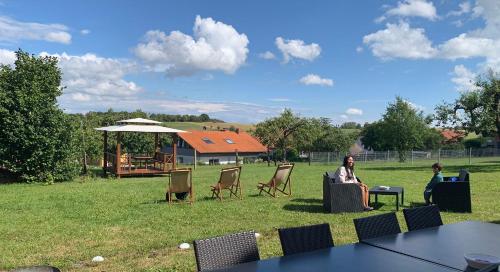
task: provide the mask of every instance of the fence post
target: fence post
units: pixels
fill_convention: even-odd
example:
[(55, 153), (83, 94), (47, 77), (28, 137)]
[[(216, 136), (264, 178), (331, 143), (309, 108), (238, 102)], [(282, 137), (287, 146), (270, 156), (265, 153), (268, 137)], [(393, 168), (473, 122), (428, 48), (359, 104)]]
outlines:
[(386, 161), (389, 161), (389, 150), (387, 150), (386, 159)]
[(438, 150), (438, 163), (440, 163), (441, 151), (440, 147)]
[(327, 164), (331, 163), (330, 162), (330, 152), (327, 152)]
[(366, 164), (367, 160), (367, 151), (365, 151), (364, 157), (364, 161)]
[(469, 147), (469, 165), (471, 165), (472, 150), (472, 147)]
[(412, 149), (411, 151), (411, 162), (412, 166), (414, 162), (414, 154)]
[(308, 159), (309, 163), (309, 167), (311, 165), (312, 153), (313, 152), (309, 151), (309, 157), (308, 155), (309, 161)]

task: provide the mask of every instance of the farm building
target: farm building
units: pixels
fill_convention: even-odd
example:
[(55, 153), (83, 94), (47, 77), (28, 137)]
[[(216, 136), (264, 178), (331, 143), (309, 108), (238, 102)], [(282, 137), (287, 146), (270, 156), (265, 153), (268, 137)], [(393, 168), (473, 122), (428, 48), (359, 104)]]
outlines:
[(203, 164), (232, 164), (236, 163), (236, 156), (242, 163), (244, 158), (248, 160), (255, 160), (260, 155), (267, 152), (267, 148), (260, 143), (256, 138), (245, 132), (235, 131), (205, 131), (190, 131), (187, 133), (179, 133), (177, 145), (177, 162), (185, 164), (192, 164), (195, 162)]

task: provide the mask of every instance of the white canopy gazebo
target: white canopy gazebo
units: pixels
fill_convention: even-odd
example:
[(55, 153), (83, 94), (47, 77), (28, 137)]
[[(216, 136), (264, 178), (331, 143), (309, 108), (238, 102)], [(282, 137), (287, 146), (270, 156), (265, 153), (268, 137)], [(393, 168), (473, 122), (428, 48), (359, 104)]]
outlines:
[[(117, 121), (117, 125), (97, 128), (95, 129), (104, 132), (104, 156), (103, 169), (105, 173), (110, 172), (115, 174), (119, 177), (125, 175), (143, 175), (166, 174), (172, 169), (176, 169), (176, 151), (177, 133), (181, 133), (186, 131), (160, 126), (161, 122), (140, 118)], [(128, 154), (124, 157), (121, 153), (121, 134), (125, 132), (155, 133), (155, 152), (154, 156), (135, 156)], [(159, 133), (168, 133), (173, 135), (173, 139), (172, 154), (160, 152), (159, 137)], [(117, 133), (117, 140), (115, 153), (108, 152), (108, 132), (113, 132)], [(134, 160), (141, 163), (139, 166), (134, 165)], [(152, 165), (148, 168), (148, 164)], [(144, 161), (144, 167), (142, 164)]]

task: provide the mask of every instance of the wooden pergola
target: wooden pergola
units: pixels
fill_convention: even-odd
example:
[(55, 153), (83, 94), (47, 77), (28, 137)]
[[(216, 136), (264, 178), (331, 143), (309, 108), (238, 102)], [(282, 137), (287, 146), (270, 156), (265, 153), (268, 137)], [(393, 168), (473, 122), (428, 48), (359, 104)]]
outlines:
[[(161, 122), (140, 118), (122, 120), (117, 122), (117, 125), (105, 127), (97, 128), (96, 129), (104, 132), (103, 165), (104, 174), (110, 173), (114, 174), (118, 177), (124, 176), (151, 175), (157, 175), (168, 174), (171, 170), (176, 168), (176, 153), (177, 133), (182, 133), (186, 131), (160, 126)], [(155, 150), (154, 154), (122, 154), (121, 149), (121, 140), (122, 134), (128, 132), (155, 133)], [(160, 133), (165, 133), (172, 134), (173, 140), (172, 153), (161, 152), (159, 140)], [(116, 133), (116, 147), (114, 153), (108, 151), (108, 132)]]

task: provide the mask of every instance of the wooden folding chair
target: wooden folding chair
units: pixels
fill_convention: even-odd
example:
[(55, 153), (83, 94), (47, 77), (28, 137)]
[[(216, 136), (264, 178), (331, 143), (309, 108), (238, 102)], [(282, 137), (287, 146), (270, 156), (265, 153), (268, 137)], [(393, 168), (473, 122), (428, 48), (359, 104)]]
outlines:
[(238, 198), (238, 189), (239, 191), (239, 198), (242, 199), (242, 193), (240, 181), (241, 166), (226, 168), (221, 170), (219, 181), (216, 185), (211, 186), (212, 194), (212, 198), (216, 197), (221, 201), (223, 197), (222, 192), (223, 189), (227, 189), (230, 193), (229, 197), (231, 198), (233, 195)]
[(168, 202), (172, 204), (172, 193), (182, 193), (187, 192), (189, 195), (189, 202), (191, 205), (194, 200), (193, 193), (192, 175), (191, 168), (185, 168), (181, 169), (177, 169), (170, 172), (169, 179), (169, 183), (167, 188), (166, 197)]
[[(278, 166), (274, 175), (271, 180), (267, 183), (260, 183), (256, 186), (259, 190), (259, 196), (263, 191), (265, 192), (273, 197), (276, 197), (276, 191), (280, 191), (282, 193), (286, 195), (291, 196), (292, 192), (291, 187), (291, 173), (293, 169), (294, 165), (293, 163), (289, 163), (285, 164), (282, 164)], [(288, 188), (288, 193), (284, 191)]]

